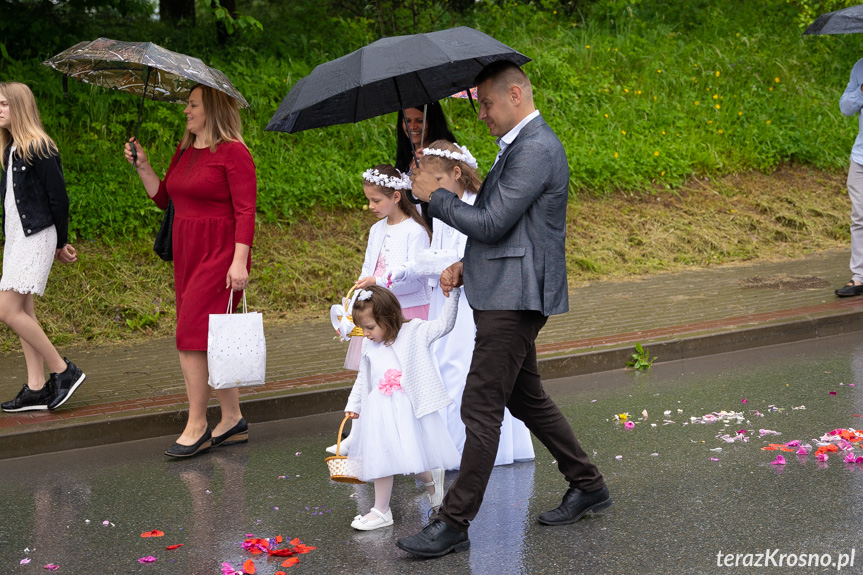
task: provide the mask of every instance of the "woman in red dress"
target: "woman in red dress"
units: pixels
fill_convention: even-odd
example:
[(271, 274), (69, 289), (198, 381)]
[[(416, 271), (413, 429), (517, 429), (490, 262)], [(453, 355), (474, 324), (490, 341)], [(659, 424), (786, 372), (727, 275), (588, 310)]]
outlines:
[(206, 351), (209, 313), (223, 314), (227, 308), (231, 288), (235, 293), (233, 301), (237, 303), (248, 283), (255, 221), (256, 181), (254, 162), (242, 139), (237, 101), (218, 90), (199, 85), (192, 90), (184, 113), (187, 119), (186, 132), (172, 159), (164, 180), (160, 180), (152, 168), (142, 147), (133, 138), (126, 146), (126, 159), (133, 163), (131, 146), (135, 145), (138, 172), (148, 195), (160, 208), (166, 209), (169, 197), (173, 202), (175, 211), (172, 231), (177, 318), (176, 341), (189, 401), (189, 419), (181, 435), (165, 453), (174, 457), (192, 456), (212, 446), (245, 442), (248, 438), (248, 426), (240, 411), (238, 389), (215, 390), (221, 409), (221, 420), (213, 430), (208, 427), (206, 415), (210, 392)]

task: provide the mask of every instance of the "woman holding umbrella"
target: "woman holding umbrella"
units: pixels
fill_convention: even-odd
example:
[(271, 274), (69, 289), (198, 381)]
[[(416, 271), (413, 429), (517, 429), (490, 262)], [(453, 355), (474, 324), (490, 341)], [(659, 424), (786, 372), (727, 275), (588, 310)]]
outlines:
[[(255, 220), (256, 192), (255, 166), (242, 138), (238, 102), (227, 94), (204, 85), (192, 88), (184, 113), (187, 119), (186, 130), (162, 181), (153, 169), (142, 147), (134, 138), (126, 145), (125, 156), (134, 165), (133, 146), (137, 155), (136, 169), (148, 195), (160, 208), (166, 209), (169, 197), (174, 202), (173, 245), (177, 320), (176, 341), (189, 401), (189, 418), (180, 438), (164, 453), (173, 457), (188, 457), (214, 446), (248, 441), (248, 426), (240, 411), (238, 390), (234, 388), (215, 390), (221, 409), (221, 420), (212, 431), (207, 424), (206, 414), (210, 393), (206, 350), (209, 313), (224, 313), (232, 291), (241, 292), (248, 285)], [(238, 302), (242, 294), (237, 294), (232, 301)]]

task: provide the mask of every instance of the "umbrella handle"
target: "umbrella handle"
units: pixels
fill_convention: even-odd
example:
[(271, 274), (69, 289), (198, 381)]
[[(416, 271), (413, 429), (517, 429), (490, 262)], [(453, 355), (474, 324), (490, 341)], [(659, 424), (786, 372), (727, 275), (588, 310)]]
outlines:
[[(144, 82), (142, 100), (139, 109), (139, 113), (134, 135), (134, 141), (137, 142), (139, 129), (141, 124), (144, 104), (144, 100), (146, 99), (146, 93), (152, 68), (153, 67), (147, 66)], [(137, 166), (137, 153), (134, 144), (131, 144), (131, 149), (133, 162), (132, 163), (132, 171), (134, 172)]]

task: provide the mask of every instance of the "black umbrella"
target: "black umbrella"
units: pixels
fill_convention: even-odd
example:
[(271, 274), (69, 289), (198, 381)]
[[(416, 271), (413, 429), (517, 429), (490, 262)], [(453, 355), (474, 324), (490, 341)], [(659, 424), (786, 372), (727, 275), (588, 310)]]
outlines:
[(338, 59), (319, 65), (307, 76), (298, 81), (286, 96), (266, 127), (267, 131), (297, 132), (309, 129), (356, 122), (407, 108), (428, 104), (472, 87), (475, 76), (489, 63), (503, 59), (511, 60), (519, 66), (529, 62), (529, 58), (487, 35), (468, 27), (460, 27), (430, 33), (384, 38)]
[(859, 5), (820, 15), (804, 32), (803, 35), (812, 34), (819, 35), (836, 34), (859, 33), (863, 32), (863, 5)]
[[(82, 42), (57, 54), (43, 63), (63, 73), (64, 85), (68, 76), (83, 82), (128, 92), (142, 96), (135, 133), (136, 140), (143, 113), (143, 98), (178, 103), (184, 103), (194, 85), (203, 84), (225, 93), (237, 100), (240, 106), (248, 108), (249, 104), (222, 72), (203, 63), (200, 59), (171, 51), (149, 42), (126, 42), (103, 38), (90, 42)], [(133, 157), (136, 149), (132, 145)]]

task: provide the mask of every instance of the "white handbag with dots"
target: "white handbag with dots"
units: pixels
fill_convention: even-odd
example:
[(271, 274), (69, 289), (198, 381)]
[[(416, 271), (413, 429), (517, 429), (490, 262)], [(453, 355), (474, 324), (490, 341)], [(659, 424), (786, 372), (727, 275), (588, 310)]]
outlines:
[(209, 321), (207, 355), (210, 387), (221, 389), (265, 384), (266, 369), (266, 346), (261, 312), (247, 312), (245, 290), (242, 301), (243, 313), (233, 313), (233, 291), (231, 293), (226, 314), (209, 314)]

